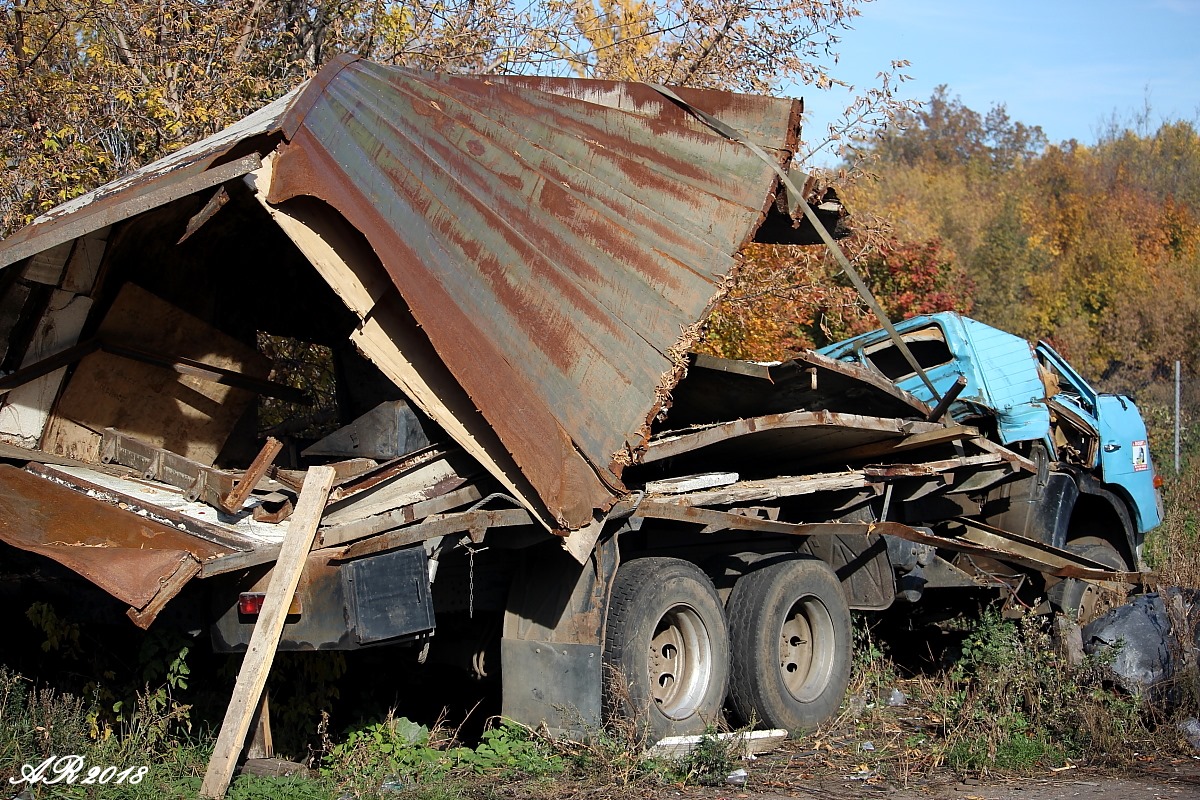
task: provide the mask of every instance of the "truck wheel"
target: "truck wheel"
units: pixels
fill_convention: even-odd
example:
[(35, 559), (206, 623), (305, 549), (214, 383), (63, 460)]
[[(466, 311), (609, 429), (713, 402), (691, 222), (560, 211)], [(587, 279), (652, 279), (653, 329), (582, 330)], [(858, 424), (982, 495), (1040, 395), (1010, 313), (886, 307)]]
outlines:
[(826, 563), (813, 559), (788, 559), (748, 574), (736, 582), (727, 605), (732, 651), (731, 703), (740, 720), (793, 731), (810, 730), (836, 714), (848, 686), (851, 666), (852, 633), (849, 606), (836, 574)]
[(717, 722), (727, 690), (729, 670), (729, 640), (724, 611), (712, 582), (696, 565), (676, 558), (654, 557), (635, 560), (622, 565), (617, 572), (608, 609), (603, 660), (606, 670), (606, 707), (610, 715), (635, 722), (655, 741), (667, 736), (700, 733)]
[[(1048, 598), (1052, 605), (1069, 618), (1083, 626), (1125, 602), (1125, 593), (1101, 587), (1083, 580), (1066, 577), (1047, 591)], [(1105, 565), (1117, 570), (1126, 571), (1129, 566), (1113, 544), (1105, 540), (1093, 537), (1084, 537), (1068, 543), (1064, 549)]]

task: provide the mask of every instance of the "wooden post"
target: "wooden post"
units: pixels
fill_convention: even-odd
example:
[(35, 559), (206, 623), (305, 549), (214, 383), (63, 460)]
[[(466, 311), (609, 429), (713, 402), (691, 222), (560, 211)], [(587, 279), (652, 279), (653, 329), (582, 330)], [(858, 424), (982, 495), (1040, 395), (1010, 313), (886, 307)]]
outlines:
[(225, 795), (260, 699), (277, 649), (288, 610), (316, 534), (317, 528), (335, 479), (335, 469), (323, 466), (311, 468), (307, 474), (267, 590), (263, 605), (237, 678), (234, 690), (200, 792), (201, 797), (220, 799)]
[(254, 760), (271, 759), (275, 757), (270, 721), (269, 700), (269, 692), (264, 691), (252, 722), (253, 733), (246, 747), (245, 754), (247, 760)]

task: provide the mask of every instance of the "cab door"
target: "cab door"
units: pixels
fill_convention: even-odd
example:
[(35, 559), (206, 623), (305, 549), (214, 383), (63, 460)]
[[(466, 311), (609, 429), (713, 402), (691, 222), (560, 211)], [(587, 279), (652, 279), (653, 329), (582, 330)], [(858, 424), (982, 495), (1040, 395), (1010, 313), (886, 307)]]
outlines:
[(1122, 396), (1099, 395), (1097, 405), (1101, 450), (1101, 475), (1104, 482), (1121, 487), (1133, 502), (1136, 526), (1140, 532), (1146, 532), (1161, 522), (1161, 506), (1158, 491), (1155, 485), (1155, 473), (1148, 445), (1147, 430), (1144, 421), (1132, 400)]

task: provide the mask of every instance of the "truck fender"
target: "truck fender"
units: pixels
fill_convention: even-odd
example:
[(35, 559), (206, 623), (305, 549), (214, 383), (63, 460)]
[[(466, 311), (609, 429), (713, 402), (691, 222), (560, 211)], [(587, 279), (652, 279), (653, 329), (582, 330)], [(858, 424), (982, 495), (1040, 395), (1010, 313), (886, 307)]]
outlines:
[(581, 565), (555, 541), (526, 549), (523, 561), (512, 582), (505, 611), (501, 643), (502, 715), (535, 728), (544, 723), (553, 734), (577, 735), (600, 726), (602, 717), (602, 646), (608, 601), (619, 562), (618, 535), (628, 524), (627, 520), (615, 531), (602, 533), (587, 562)]
[(1139, 542), (1129, 505), (1123, 498), (1090, 475), (1083, 474), (1079, 476), (1080, 497), (1076, 501), (1070, 520), (1069, 540), (1085, 536), (1096, 536), (1106, 539), (1115, 546), (1129, 565), (1137, 569)]

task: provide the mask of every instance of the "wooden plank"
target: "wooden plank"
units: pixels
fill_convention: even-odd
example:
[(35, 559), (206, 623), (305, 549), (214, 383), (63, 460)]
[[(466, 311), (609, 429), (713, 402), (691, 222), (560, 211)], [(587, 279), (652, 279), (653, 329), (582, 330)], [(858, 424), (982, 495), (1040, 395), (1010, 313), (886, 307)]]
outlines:
[(702, 734), (666, 737), (647, 749), (644, 754), (650, 758), (661, 758), (680, 760), (686, 757), (703, 741), (713, 739), (731, 745), (730, 749), (738, 751), (739, 755), (745, 756), (768, 752), (776, 749), (787, 740), (789, 733), (783, 729), (745, 731), (711, 734)]
[(73, 241), (66, 241), (47, 250), (36, 254), (31, 257), (22, 271), (21, 276), (25, 280), (58, 287), (66, 263), (72, 249)]
[(323, 547), (336, 546), (402, 526), (432, 515), (448, 511), (459, 506), (482, 499), (482, 495), (477, 487), (470, 485), (438, 497), (365, 519), (345, 523), (322, 531), (321, 542)]
[(288, 610), (316, 535), (317, 528), (335, 479), (335, 471), (328, 467), (314, 467), (308, 472), (277, 562), (274, 568), (261, 611), (254, 628), (200, 792), (204, 798), (222, 798), (226, 792), (264, 688), (280, 639)]
[(355, 543), (340, 553), (338, 559), (352, 559), (418, 543), (435, 537), (471, 530), (473, 539), (482, 539), (483, 534), (489, 529), (533, 524), (533, 520), (525, 509), (508, 509), (471, 511), (429, 518), (418, 524)]
[(679, 494), (698, 490), (714, 488), (733, 484), (738, 481), (739, 474), (735, 472), (711, 472), (700, 474), (650, 481), (645, 484), (645, 491), (649, 493), (664, 494)]
[(689, 505), (719, 505), (760, 500), (768, 500), (826, 491), (866, 488), (870, 482), (859, 472), (840, 473), (806, 476), (791, 476), (760, 480), (745, 481), (720, 489), (697, 491), (680, 496), (677, 501)]
[(0, 442), (0, 459), (8, 461), (29, 462), (91, 468), (95, 467), (95, 463), (87, 463), (63, 456), (50, 454), (40, 450), (24, 448)]
[(93, 467), (100, 462), (102, 435), (98, 432), (65, 418), (54, 417), (50, 420), (42, 441), (42, 449), (49, 453), (62, 456), (78, 462), (84, 462), (89, 466)]
[[(26, 446), (37, 446), (41, 441), (66, 372), (64, 365), (12, 389), (4, 399), (4, 406), (0, 411), (0, 431), (11, 443)], [(55, 291), (22, 362), (22, 366), (32, 366), (76, 345), (92, 305), (92, 299), (63, 291)]]
[[(876, 432), (901, 437), (907, 432), (916, 431), (920, 433), (934, 429), (941, 430), (944, 426), (927, 423), (908, 422), (890, 418), (833, 413), (828, 411), (795, 411), (736, 420), (691, 431), (680, 432), (676, 435), (651, 441), (642, 459), (642, 463), (650, 463), (739, 437), (750, 436), (770, 431), (803, 428), (821, 429), (826, 428)], [(840, 458), (843, 451), (839, 450), (836, 456)]]
[(269, 692), (264, 691), (253, 721), (254, 734), (251, 738), (246, 750), (246, 760), (255, 760), (270, 759), (275, 757), (270, 721), (269, 698)]
[(561, 541), (562, 547), (581, 565), (587, 564), (607, 520), (606, 518), (595, 519), (585, 527), (569, 532)]
[(220, 498), (220, 507), (229, 514), (237, 514), (283, 448), (283, 443), (279, 440), (272, 437), (268, 437), (262, 449), (229, 494)]
[(0, 379), (0, 393), (6, 393), (13, 389), (27, 384), (43, 376), (76, 362), (99, 348), (99, 344), (95, 339), (69, 347), (50, 356), (31, 363), (22, 365), (19, 369)]
[(273, 397), (300, 404), (311, 404), (311, 397), (305, 391), (268, 380), (259, 379), (234, 370), (224, 369), (185, 357), (155, 352), (112, 342), (102, 341), (99, 346), (105, 352), (200, 379), (247, 390), (268, 397)]
[(791, 523), (748, 516), (742, 514), (686, 505), (663, 499), (645, 500), (639, 507), (634, 516), (661, 519), (703, 525), (702, 533), (713, 533), (735, 530), (802, 536), (867, 534), (872, 526), (866, 523)]
[(988, 452), (999, 455), (1002, 459), (1011, 463), (1028, 472), (1036, 474), (1038, 470), (1035, 462), (1005, 447), (980, 436), (970, 439), (970, 444)]
[(96, 283), (111, 227), (106, 227), (85, 235), (76, 240), (74, 249), (68, 262), (62, 284), (63, 289), (78, 294), (91, 295)]
[[(77, 365), (47, 427), (46, 450), (68, 454), (64, 446), (78, 447), (76, 457), (86, 460), (83, 432), (59, 422), (71, 422), (95, 432), (96, 449), (103, 430), (110, 427), (203, 464), (212, 464), (233, 428), (254, 399), (253, 392), (191, 375), (181, 374), (103, 351), (85, 356)], [(270, 368), (269, 361), (254, 349), (133, 284), (125, 284), (101, 325), (98, 336), (106, 346), (134, 342), (139, 350), (171, 354), (256, 378), (265, 378)]]
[(947, 427), (938, 423), (906, 423), (911, 426), (909, 435), (897, 441), (873, 443), (818, 456), (804, 462), (808, 464), (817, 464), (831, 462), (843, 463), (852, 460), (860, 460), (872, 458), (883, 458), (911, 450), (938, 445), (978, 436), (978, 429), (959, 425)]
[(350, 497), (331, 504), (324, 520), (326, 526), (331, 527), (360, 520), (437, 497), (459, 488), (480, 469), (475, 462), (459, 450), (448, 456), (417, 465), (411, 470), (394, 476)]
[(278, 544), (261, 546), (249, 551), (232, 553), (207, 560), (201, 566), (199, 577), (203, 579), (209, 577), (276, 561), (279, 557), (282, 545)]

